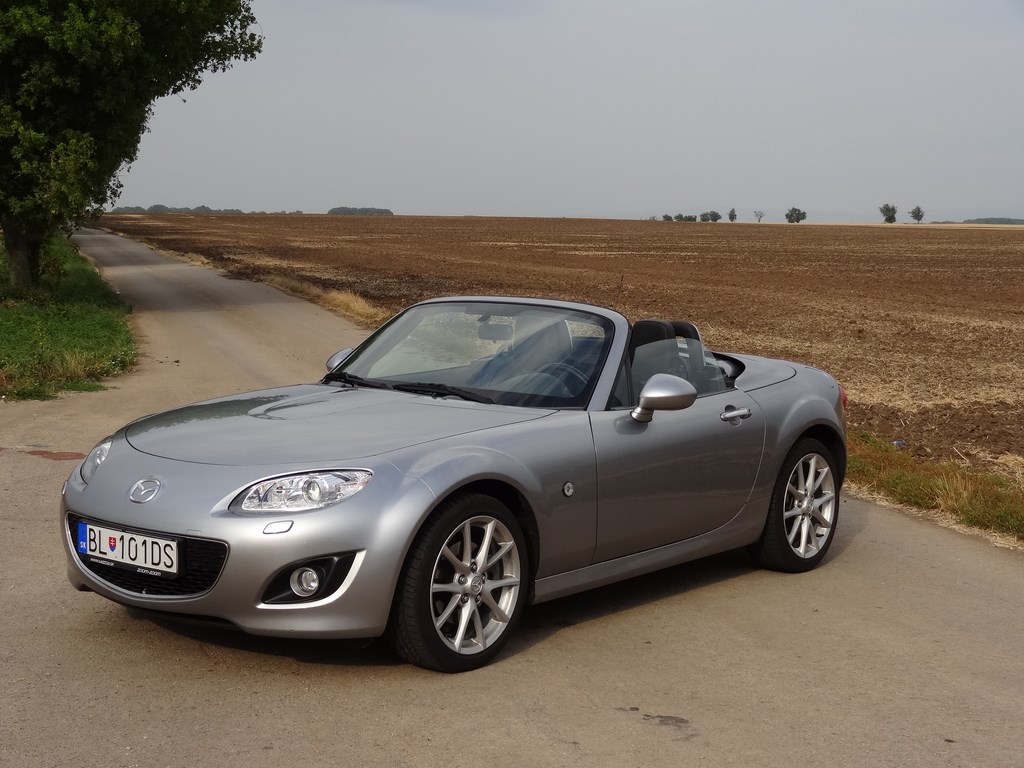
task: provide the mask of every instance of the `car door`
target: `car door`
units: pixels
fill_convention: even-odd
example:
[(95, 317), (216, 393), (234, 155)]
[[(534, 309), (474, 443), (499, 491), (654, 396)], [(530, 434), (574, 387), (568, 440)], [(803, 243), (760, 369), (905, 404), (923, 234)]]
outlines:
[(761, 461), (764, 439), (764, 415), (752, 398), (737, 390), (724, 390), (699, 397), (689, 408), (678, 411), (656, 411), (650, 423), (637, 423), (626, 409), (591, 413), (591, 421), (596, 453), (598, 485), (598, 525), (594, 562), (604, 561), (694, 537), (724, 525), (738, 513), (749, 497)]

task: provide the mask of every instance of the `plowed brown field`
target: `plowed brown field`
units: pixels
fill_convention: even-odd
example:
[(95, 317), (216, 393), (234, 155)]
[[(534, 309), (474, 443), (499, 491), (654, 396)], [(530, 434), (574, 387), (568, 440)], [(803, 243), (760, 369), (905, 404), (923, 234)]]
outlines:
[(564, 298), (614, 307), (630, 317), (687, 318), (698, 324), (711, 348), (783, 357), (825, 368), (837, 376), (851, 394), (850, 422), (886, 440), (907, 440), (920, 454), (999, 461), (1018, 471), (1024, 466), (1024, 394), (1021, 384), (1024, 349), (1024, 227), (772, 225), (564, 219), (211, 215), (172, 215), (106, 215), (103, 225), (167, 251), (200, 255), (239, 278), (275, 274), (357, 294), (392, 312), (425, 297), (455, 294), (514, 294)]

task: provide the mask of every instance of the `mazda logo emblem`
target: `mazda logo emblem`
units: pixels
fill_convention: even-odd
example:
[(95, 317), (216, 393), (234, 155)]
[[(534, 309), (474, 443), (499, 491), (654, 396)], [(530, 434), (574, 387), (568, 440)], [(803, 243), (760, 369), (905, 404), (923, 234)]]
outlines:
[(130, 500), (137, 503), (145, 503), (150, 501), (156, 496), (160, 489), (161, 485), (160, 481), (153, 478), (148, 478), (136, 482), (132, 487), (129, 493)]

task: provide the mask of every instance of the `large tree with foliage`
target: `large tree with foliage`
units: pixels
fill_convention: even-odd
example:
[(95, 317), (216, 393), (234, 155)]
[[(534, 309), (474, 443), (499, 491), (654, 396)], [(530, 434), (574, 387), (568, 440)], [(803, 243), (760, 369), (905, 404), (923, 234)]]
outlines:
[(796, 207), (791, 207), (785, 214), (786, 221), (789, 223), (799, 223), (804, 220), (807, 216), (806, 212)]
[(917, 223), (921, 223), (925, 215), (924, 210), (918, 205), (911, 210), (909, 214), (912, 219)]
[(134, 160), (155, 99), (197, 88), (205, 73), (228, 70), (236, 59), (251, 60), (261, 49), (263, 38), (252, 30), (256, 22), (248, 0), (13, 0), (0, 5), (0, 223), (9, 260), (11, 284), (22, 289), (38, 282), (41, 245), (59, 229), (84, 220), (118, 197), (121, 187), (116, 174)]
[(896, 223), (897, 209), (895, 205), (887, 203), (879, 206), (879, 212), (882, 214), (884, 223)]

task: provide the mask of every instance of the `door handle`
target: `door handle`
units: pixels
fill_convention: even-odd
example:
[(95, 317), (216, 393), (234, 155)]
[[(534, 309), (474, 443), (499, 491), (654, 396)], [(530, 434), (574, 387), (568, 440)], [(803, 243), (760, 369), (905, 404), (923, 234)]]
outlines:
[(725, 411), (720, 414), (721, 421), (732, 422), (739, 419), (746, 419), (752, 416), (751, 409), (746, 407), (737, 409), (735, 408), (728, 407)]

